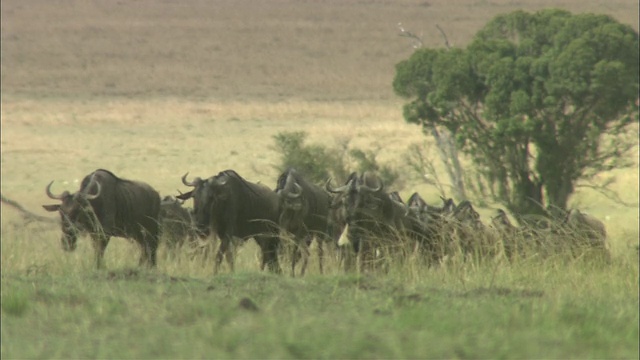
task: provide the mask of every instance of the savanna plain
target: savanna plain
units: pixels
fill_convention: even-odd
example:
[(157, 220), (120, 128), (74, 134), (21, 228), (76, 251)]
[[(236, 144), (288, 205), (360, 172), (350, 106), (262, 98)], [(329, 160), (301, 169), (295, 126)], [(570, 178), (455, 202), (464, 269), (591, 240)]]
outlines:
[[(438, 191), (411, 170), (405, 161), (410, 144), (421, 144), (437, 165), (437, 153), (417, 127), (404, 123), (401, 100), (392, 93), (393, 66), (413, 53), (413, 42), (399, 35), (398, 24), (421, 37), (425, 46), (444, 47), (437, 23), (454, 46), (463, 46), (493, 16), (519, 9), (534, 11), (548, 7), (607, 14), (638, 29), (637, 1), (376, 0), (348, 1), (241, 0), (161, 1), (1, 0), (1, 128), (2, 194), (40, 216), (51, 216), (40, 207), (53, 201), (45, 196), (45, 186), (54, 179), (53, 192), (76, 191), (83, 176), (102, 167), (122, 177), (147, 181), (164, 196), (186, 191), (179, 178), (184, 175), (207, 177), (232, 168), (249, 180), (275, 187), (280, 157), (273, 147), (273, 136), (283, 131), (306, 131), (309, 142), (331, 147), (345, 145), (378, 152), (377, 160), (404, 175), (397, 189), (405, 197), (417, 190), (431, 203), (438, 203)], [(259, 272), (256, 247), (251, 240), (237, 250), (236, 272), (213, 275), (213, 262), (181, 253), (171, 257), (161, 245), (157, 270), (137, 269), (138, 248), (124, 239), (112, 238), (105, 257), (106, 269), (95, 271), (90, 240), (82, 238), (75, 253), (62, 252), (59, 225), (25, 219), (21, 213), (3, 203), (1, 223), (1, 358), (575, 358), (638, 358), (638, 162), (634, 168), (604, 173), (627, 206), (587, 188), (579, 188), (570, 203), (606, 222), (611, 259), (608, 263), (589, 257), (526, 258), (512, 263), (500, 258), (483, 262), (456, 262), (429, 268), (411, 259), (391, 262), (384, 273), (345, 274), (330, 252), (322, 275), (312, 255), (307, 276), (294, 278)], [(486, 224), (498, 204), (477, 208)]]

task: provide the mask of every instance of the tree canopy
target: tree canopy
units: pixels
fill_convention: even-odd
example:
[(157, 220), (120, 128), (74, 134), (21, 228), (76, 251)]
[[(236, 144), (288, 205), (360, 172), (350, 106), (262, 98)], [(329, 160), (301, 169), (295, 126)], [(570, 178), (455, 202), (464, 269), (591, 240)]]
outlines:
[(410, 100), (404, 106), (403, 113), (406, 121), (426, 127), (445, 127), (455, 134), (459, 148), (471, 157), (497, 199), (517, 214), (546, 214), (549, 209), (564, 210), (577, 182), (613, 168), (631, 165), (630, 157), (625, 155), (637, 142), (637, 136), (629, 137), (628, 125), (638, 122), (639, 58), (638, 32), (608, 16), (592, 14), (572, 14), (564, 10), (548, 9), (534, 13), (518, 11), (496, 17), (477, 33), (467, 48), (438, 49), (420, 48), (408, 59), (397, 64), (393, 85), (395, 93)]

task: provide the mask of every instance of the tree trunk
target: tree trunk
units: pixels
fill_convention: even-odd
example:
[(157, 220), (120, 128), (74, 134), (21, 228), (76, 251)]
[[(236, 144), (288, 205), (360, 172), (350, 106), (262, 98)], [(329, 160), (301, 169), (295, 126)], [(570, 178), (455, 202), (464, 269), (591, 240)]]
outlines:
[(427, 128), (436, 141), (436, 143), (441, 160), (446, 170), (454, 189), (455, 194), (454, 196), (460, 201), (468, 200), (467, 199), (464, 182), (463, 172), (459, 160), (456, 146), (449, 131), (445, 129), (440, 131), (434, 126), (423, 126), (423, 133), (427, 134)]
[(548, 181), (545, 187), (547, 198), (547, 211), (554, 216), (559, 216), (566, 213), (569, 198), (574, 190), (574, 185), (572, 180), (567, 177), (556, 176), (552, 181)]
[(548, 215), (544, 208), (543, 201), (543, 188), (542, 184), (531, 180), (528, 176), (521, 176), (511, 190), (510, 199), (508, 207), (511, 212), (517, 216), (519, 222), (527, 221), (527, 215), (547, 216)]

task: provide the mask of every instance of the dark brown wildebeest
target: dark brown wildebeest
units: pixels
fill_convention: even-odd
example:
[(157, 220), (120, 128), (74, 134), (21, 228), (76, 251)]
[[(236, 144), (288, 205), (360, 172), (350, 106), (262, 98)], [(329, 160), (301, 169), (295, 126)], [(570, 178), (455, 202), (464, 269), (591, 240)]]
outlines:
[[(331, 201), (329, 209), (328, 224), (329, 233), (335, 244), (338, 245), (341, 236), (346, 226), (346, 219), (347, 217), (345, 204), (346, 196), (346, 192), (341, 192), (333, 193), (329, 192), (330, 181), (329, 179), (325, 185), (325, 190), (331, 195)], [(345, 186), (349, 184), (353, 181), (358, 181), (358, 175), (356, 172), (352, 172), (343, 185)]]
[(280, 198), (280, 209), (279, 224), (281, 229), (293, 235), (295, 243), (291, 250), (291, 276), (295, 276), (295, 266), (298, 259), (302, 254), (303, 262), (299, 275), (304, 275), (307, 266), (309, 254), (309, 245), (314, 237), (317, 241), (320, 273), (323, 273), (323, 252), (322, 243), (329, 239), (328, 230), (328, 220), (331, 197), (323, 188), (309, 182), (294, 169), (290, 168), (280, 175), (277, 182), (276, 192)]
[(425, 200), (416, 192), (410, 196), (407, 205), (416, 232), (422, 235), (418, 240), (419, 251), (425, 255), (430, 264), (436, 264), (441, 260), (445, 252), (445, 247), (443, 233), (448, 215), (452, 214), (455, 207), (453, 200), (441, 197), (443, 204), (441, 207), (427, 204)]
[(487, 231), (485, 226), (480, 219), (480, 215), (473, 207), (470, 201), (464, 200), (455, 207), (449, 218), (452, 232), (452, 242), (450, 245), (458, 245), (463, 255), (468, 256), (473, 255), (477, 256), (479, 260), (487, 256), (494, 256), (497, 252), (495, 238), (491, 237)]
[(103, 266), (104, 253), (111, 236), (122, 237), (132, 239), (140, 245), (142, 253), (140, 259), (140, 265), (145, 264), (152, 267), (156, 267), (156, 255), (158, 244), (158, 218), (160, 206), (160, 195), (149, 185), (142, 182), (122, 179), (107, 170), (99, 169), (83, 178), (79, 191), (72, 194), (66, 191), (59, 195), (51, 194), (51, 187), (53, 180), (46, 188), (46, 194), (53, 199), (62, 200), (61, 204), (42, 206), (48, 211), (58, 211), (61, 217), (62, 229), (62, 240), (63, 250), (72, 251), (76, 248), (78, 235), (83, 232), (90, 233), (95, 251), (96, 265), (99, 268)]
[(366, 172), (357, 178), (351, 178), (346, 185), (334, 189), (328, 181), (325, 187), (328, 192), (335, 193), (343, 197), (341, 201), (346, 222), (345, 229), (342, 236), (346, 236), (359, 258), (358, 265), (361, 270), (367, 267), (371, 267), (374, 253), (374, 242), (378, 237), (395, 238), (400, 233), (411, 229), (412, 223), (406, 215), (407, 211), (406, 206), (393, 200), (384, 190), (384, 186), (379, 177), (372, 173)]
[(439, 221), (444, 216), (453, 212), (456, 206), (452, 199), (446, 199), (442, 196), (443, 205), (440, 207), (427, 204), (425, 200), (415, 191), (410, 197), (407, 203), (407, 207), (418, 216), (420, 220), (426, 223), (430, 223), (434, 221)]
[(197, 238), (196, 230), (193, 224), (191, 210), (184, 207), (183, 201), (172, 196), (165, 196), (160, 203), (160, 211), (159, 215), (160, 227), (160, 240), (166, 245), (168, 249), (172, 251), (185, 244), (185, 241), (190, 244), (194, 242)]
[(506, 213), (503, 209), (496, 209), (496, 215), (491, 218), (492, 225), (498, 232), (502, 239), (503, 246), (505, 255), (509, 260), (513, 260), (516, 255), (522, 253), (523, 247), (520, 241), (524, 240), (527, 234), (518, 227), (512, 224)]
[(571, 240), (576, 247), (577, 254), (581, 254), (580, 248), (585, 249), (591, 248), (601, 251), (607, 261), (611, 260), (607, 240), (607, 234), (605, 226), (603, 222), (591, 215), (584, 213), (577, 209), (572, 209), (568, 212), (563, 225), (567, 234), (571, 236)]
[(598, 219), (577, 209), (571, 209), (567, 215), (565, 222), (565, 225), (575, 232), (576, 235), (582, 237), (591, 245), (595, 247), (605, 247), (607, 235), (604, 223)]
[(194, 199), (194, 221), (201, 237), (206, 237), (213, 231), (220, 240), (213, 271), (217, 273), (224, 256), (233, 272), (234, 262), (231, 246), (234, 237), (244, 240), (254, 238), (262, 252), (261, 270), (267, 266), (271, 272), (282, 273), (278, 261), (279, 233), (278, 221), (279, 211), (279, 198), (275, 192), (263, 185), (249, 182), (244, 179), (233, 170), (226, 170), (205, 180), (197, 177), (191, 182), (186, 180), (188, 173), (182, 177), (183, 184), (194, 188), (193, 190), (177, 196), (180, 200)]

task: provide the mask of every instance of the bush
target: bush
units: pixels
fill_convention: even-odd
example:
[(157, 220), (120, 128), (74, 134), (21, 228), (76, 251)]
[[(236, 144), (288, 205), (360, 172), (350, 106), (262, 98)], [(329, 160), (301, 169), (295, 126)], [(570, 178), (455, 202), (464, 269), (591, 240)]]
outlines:
[(275, 143), (273, 149), (280, 154), (280, 163), (274, 167), (281, 172), (290, 167), (294, 168), (313, 182), (320, 184), (325, 182), (330, 178), (334, 179), (334, 183), (343, 183), (352, 171), (362, 172), (367, 171), (374, 171), (379, 175), (386, 187), (398, 182), (399, 175), (397, 171), (388, 166), (378, 164), (376, 157), (377, 153), (373, 151), (365, 151), (356, 148), (348, 149), (348, 144), (344, 144), (341, 148), (330, 148), (317, 144), (305, 144), (308, 133), (301, 131), (294, 132), (281, 132), (273, 136)]

